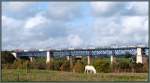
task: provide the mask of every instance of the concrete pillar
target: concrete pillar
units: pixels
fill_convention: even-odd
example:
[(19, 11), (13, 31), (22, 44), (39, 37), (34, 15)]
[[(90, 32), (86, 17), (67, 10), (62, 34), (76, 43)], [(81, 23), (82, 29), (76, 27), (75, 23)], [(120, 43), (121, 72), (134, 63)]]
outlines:
[(70, 71), (73, 71), (73, 59), (71, 51), (67, 51), (69, 52), (69, 56), (67, 56), (67, 60), (69, 60), (70, 64)]
[(90, 63), (90, 56), (88, 54), (87, 58), (88, 66)]
[(47, 51), (46, 63), (49, 63), (50, 61), (50, 53), (51, 52)]
[(88, 62), (87, 60), (89, 66), (91, 63), (91, 58), (92, 58), (89, 54), (87, 57)]
[(69, 61), (70, 60), (70, 56), (66, 56), (67, 60)]
[(89, 66), (91, 64), (92, 60), (92, 52), (93, 51), (89, 50), (89, 55), (87, 56), (88, 64)]
[(17, 60), (17, 53), (13, 52), (12, 54)]
[(116, 51), (112, 50), (112, 55), (110, 57), (111, 65), (114, 61), (114, 58), (115, 52)]
[(29, 57), (31, 63), (32, 61), (33, 63), (33, 57)]
[(69, 59), (70, 63), (70, 68), (72, 72), (73, 70), (73, 59), (71, 55)]
[(111, 60), (111, 64), (113, 64), (113, 55), (111, 55), (110, 60)]
[(136, 63), (142, 63), (142, 48), (137, 48), (137, 52), (136, 59)]

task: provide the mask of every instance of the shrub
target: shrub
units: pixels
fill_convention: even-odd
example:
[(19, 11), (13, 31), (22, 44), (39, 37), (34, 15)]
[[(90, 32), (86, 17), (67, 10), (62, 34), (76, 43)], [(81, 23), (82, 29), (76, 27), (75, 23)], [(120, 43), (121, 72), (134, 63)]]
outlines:
[(1, 54), (1, 63), (4, 64), (11, 63), (11, 64), (15, 61), (15, 57), (10, 53), (12, 52), (6, 51), (2, 51)]
[[(65, 64), (70, 62), (65, 62), (62, 60), (52, 60), (54, 61), (49, 61), (51, 62), (47, 63), (47, 69), (54, 70), (61, 70), (61, 66), (63, 65), (63, 66), (67, 65)], [(70, 66), (70, 65), (69, 64), (69, 66)]]
[(49, 61), (51, 62), (47, 63), (47, 69), (52, 70), (54, 70), (54, 62), (53, 61)]
[(145, 66), (141, 63), (134, 63), (133, 66), (135, 72), (139, 73), (143, 72), (143, 66)]
[(143, 72), (148, 72), (149, 70), (148, 64), (149, 65), (148, 63), (144, 63), (143, 66)]
[(120, 72), (127, 72), (128, 69), (128, 72), (131, 68), (130, 63), (126, 61), (122, 61), (118, 63), (120, 64), (117, 65), (117, 67)]
[(37, 69), (46, 69), (46, 64), (44, 63), (38, 63), (37, 65)]
[(70, 62), (68, 61), (66, 61), (61, 65), (60, 70), (63, 71), (71, 71), (70, 64)]
[(93, 66), (94, 64), (95, 67), (97, 71), (98, 72), (102, 72), (107, 73), (111, 71), (110, 64), (108, 61), (102, 60), (97, 60), (98, 61), (94, 62)]
[(111, 72), (119, 72), (118, 64), (120, 63), (114, 63), (112, 64), (111, 65)]
[(6, 63), (8, 64), (1, 64), (2, 69), (14, 69), (13, 64), (12, 64)]
[(16, 61), (12, 64), (13, 68), (14, 68), (17, 69), (15, 68), (22, 69), (26, 69), (27, 67), (28, 61), (23, 60), (19, 59), (18, 60), (14, 60)]
[(117, 58), (116, 62), (111, 65), (112, 67), (112, 72), (130, 72), (132, 69), (132, 65), (130, 61), (130, 59), (126, 58)]
[(32, 61), (34, 62), (29, 62), (28, 64), (28, 68), (31, 69), (36, 69), (37, 67), (36, 62)]
[(52, 69), (56, 70), (60, 70), (60, 68), (63, 63), (63, 61), (59, 60), (54, 60), (53, 64), (54, 66), (54, 68)]
[(46, 64), (44, 60), (42, 59), (44, 58), (34, 57), (32, 61), (32, 62), (28, 60), (25, 60), (29, 62), (28, 63), (27, 65), (29, 69), (46, 69)]
[(73, 71), (76, 72), (80, 73), (83, 72), (84, 72), (84, 66), (86, 66), (82, 63), (80, 62), (82, 61), (77, 61), (77, 64), (76, 62), (73, 68)]
[(2, 64), (2, 68), (5, 69), (26, 69), (28, 66), (28, 61), (23, 60), (19, 59), (18, 59), (16, 60), (15, 60), (13, 64), (9, 63), (5, 64)]

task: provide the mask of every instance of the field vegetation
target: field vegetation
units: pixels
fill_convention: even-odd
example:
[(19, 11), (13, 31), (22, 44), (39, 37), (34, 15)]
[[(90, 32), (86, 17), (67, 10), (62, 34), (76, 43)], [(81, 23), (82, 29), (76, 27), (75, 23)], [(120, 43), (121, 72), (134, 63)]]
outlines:
[(4, 69), (6, 70), (2, 70), (2, 81), (147, 81), (148, 73), (104, 73), (90, 74), (80, 73), (59, 71), (44, 70), (34, 69), (30, 70), (30, 72), (26, 71), (28, 70), (22, 69)]
[(91, 65), (92, 65), (96, 68), (97, 72), (95, 75), (91, 74), (88, 75), (84, 73), (84, 68), (86, 64), (87, 66), (87, 59), (88, 58), (84, 57), (80, 60), (81, 59), (73, 59), (72, 67), (70, 64), (70, 61), (69, 61), (64, 58), (54, 58), (50, 63), (46, 64), (45, 62), (46, 58), (44, 57), (40, 57), (34, 58), (32, 62), (26, 57), (21, 59), (15, 59), (10, 53), (10, 52), (5, 51), (7, 52), (2, 52), (1, 58), (2, 62), (2, 81), (146, 81), (148, 78), (148, 58), (143, 64), (139, 63), (138, 64), (133, 61), (130, 60), (130, 56), (128, 54), (128, 57), (119, 57), (115, 58), (113, 64), (110, 63), (110, 59), (109, 57), (105, 57), (95, 58), (93, 59)]

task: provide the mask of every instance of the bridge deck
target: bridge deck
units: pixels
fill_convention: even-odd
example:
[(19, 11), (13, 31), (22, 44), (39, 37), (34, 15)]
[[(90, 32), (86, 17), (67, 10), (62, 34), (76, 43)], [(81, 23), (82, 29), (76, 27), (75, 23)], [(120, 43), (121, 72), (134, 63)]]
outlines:
[[(124, 55), (128, 53), (129, 54), (136, 55), (137, 47), (130, 47), (126, 48), (106, 48), (90, 49), (71, 49), (73, 50), (69, 49), (55, 50), (50, 50), (48, 51), (52, 54), (50, 55), (57, 56), (76, 56), (80, 55), (83, 56), (92, 55), (97, 56), (95, 55), (99, 56), (104, 55), (110, 55), (108, 56), (113, 55), (115, 56), (120, 55)], [(42, 51), (34, 50), (35, 51), (31, 50), (33, 51), (28, 51), (26, 52), (22, 51), (16, 52), (18, 56), (46, 56), (47, 51), (46, 50)], [(145, 54), (148, 55), (148, 49), (150, 48), (146, 47), (139, 47), (143, 49), (144, 49)]]

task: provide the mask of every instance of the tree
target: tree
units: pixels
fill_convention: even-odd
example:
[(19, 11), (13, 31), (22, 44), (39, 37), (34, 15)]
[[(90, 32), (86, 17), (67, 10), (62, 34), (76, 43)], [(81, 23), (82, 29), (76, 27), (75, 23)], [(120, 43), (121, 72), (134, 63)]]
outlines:
[(1, 60), (2, 64), (13, 63), (15, 61), (15, 57), (12, 55), (10, 51), (2, 51), (1, 54)]
[(131, 58), (132, 56), (132, 54), (128, 52), (125, 53), (125, 58)]

